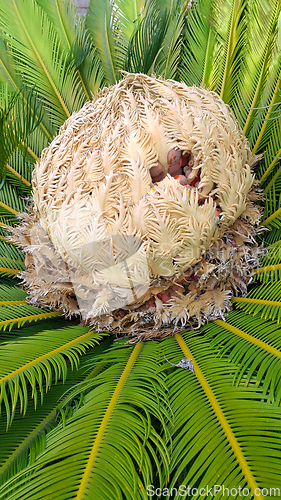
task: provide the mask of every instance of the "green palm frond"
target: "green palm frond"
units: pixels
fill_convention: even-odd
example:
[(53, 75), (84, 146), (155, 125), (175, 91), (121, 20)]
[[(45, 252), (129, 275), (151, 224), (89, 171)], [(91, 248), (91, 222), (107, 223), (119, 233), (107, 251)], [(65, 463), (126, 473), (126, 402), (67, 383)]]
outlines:
[(27, 295), (27, 293), (22, 289), (16, 286), (9, 286), (5, 284), (1, 284), (0, 287), (0, 296), (1, 300), (0, 301), (0, 305), (2, 306), (4, 302), (15, 301), (24, 302), (25, 304), (25, 299)]
[(78, 15), (74, 4), (72, 1), (66, 2), (58, 2), (55, 0), (36, 0), (36, 1), (44, 11), (47, 15), (53, 26), (56, 30), (59, 36), (60, 42), (66, 51), (70, 51), (80, 29), (80, 25), (83, 21)]
[(272, 227), (280, 228), (280, 200), (281, 194), (277, 193), (275, 193), (275, 189), (273, 187), (273, 191), (269, 194), (271, 195), (266, 198), (264, 213), (264, 215), (263, 226), (271, 228)]
[(264, 233), (263, 239), (268, 246), (276, 246), (280, 245), (281, 241), (281, 230), (273, 227), (270, 231)]
[(107, 84), (113, 84), (120, 78), (120, 74), (118, 72), (116, 48), (116, 36), (117, 38), (116, 27), (114, 32), (112, 24), (113, 22), (113, 6), (111, 2), (105, 2), (102, 0), (92, 0), (90, 3), (88, 13), (86, 19), (86, 26), (90, 33), (93, 45), (97, 48), (99, 56), (104, 72)]
[[(0, 241), (0, 266), (3, 267), (7, 267), (15, 269), (19, 271), (21, 271), (25, 269), (24, 263), (24, 259), (22, 253), (9, 243), (4, 241)], [(2, 294), (0, 290), (0, 301), (2, 298)]]
[[(25, 170), (27, 175), (25, 177), (20, 174), (12, 167), (8, 164), (6, 166), (6, 176), (5, 180), (15, 187), (21, 192), (27, 196), (31, 194), (31, 182), (25, 178), (29, 176), (30, 172), (26, 163), (25, 164)], [(20, 161), (19, 164), (21, 163)]]
[(4, 40), (2, 36), (0, 38), (0, 79), (1, 83), (0, 88), (0, 102), (1, 108), (7, 100), (7, 92), (11, 92), (16, 93), (20, 92), (21, 86), (20, 77), (16, 74), (15, 66), (11, 52), (9, 51), (7, 43)]
[[(171, 394), (171, 407), (175, 416), (175, 424), (170, 423), (169, 431), (173, 433), (173, 449), (171, 457), (171, 485), (188, 485), (199, 489), (214, 484), (230, 488), (247, 487), (250, 493), (243, 498), (260, 498), (253, 493), (257, 487), (278, 486), (278, 466), (280, 458), (279, 453), (274, 457), (267, 443), (280, 439), (280, 408), (265, 401), (262, 389), (249, 384), (246, 391), (243, 382), (238, 386), (233, 386), (233, 379), (238, 367), (223, 356), (218, 357), (211, 342), (203, 336), (188, 332), (182, 336), (178, 335), (163, 342), (162, 351), (169, 361), (177, 362), (183, 358), (192, 358), (195, 374), (178, 369), (173, 369), (166, 382)], [(180, 498), (179, 494), (174, 498)]]
[[(84, 102), (84, 98), (73, 63), (66, 66), (66, 56), (59, 42), (57, 33), (40, 7), (33, 1), (27, 0), (24, 4), (17, 0), (9, 1), (3, 0), (0, 7), (1, 17), (0, 27), (6, 42), (11, 46), (13, 56), (16, 62), (17, 69), (21, 74), (26, 85), (32, 87), (36, 81), (38, 94), (42, 101), (47, 106), (49, 118), (56, 127), (61, 125), (68, 116), (75, 110), (80, 108)], [(45, 49), (51, 46), (52, 51)], [(33, 40), (37, 40), (36, 45)], [(33, 22), (29, 23), (31, 18)]]
[[(267, 248), (267, 252), (261, 260), (261, 267), (256, 269), (253, 277), (254, 281), (269, 282), (273, 282), (278, 279), (281, 280), (281, 256), (280, 243), (277, 239), (277, 241), (268, 247)], [(278, 230), (277, 235), (275, 231), (275, 239), (279, 238)]]
[[(166, 36), (168, 28), (168, 17), (167, 12), (160, 12), (155, 9), (153, 4), (150, 5), (144, 17), (136, 28), (128, 47), (126, 67), (129, 72), (140, 72), (150, 74), (157, 70), (157, 60), (159, 56), (161, 58), (162, 42)], [(159, 62), (161, 68), (161, 59)]]
[[(261, 500), (262, 496), (253, 495), (255, 488), (280, 487), (280, 374), (281, 262), (280, 258), (281, 130), (281, 28), (280, 0), (200, 0), (191, 2), (174, 0), (91, 0), (86, 19), (79, 17), (71, 0), (0, 0), (0, 107), (4, 112), (2, 140), (20, 138), (8, 152), (1, 164), (3, 184), (0, 189), (0, 365), (2, 413), (0, 421), (0, 498), (12, 500), (87, 499), (148, 499), (147, 485), (163, 488), (183, 485), (199, 488), (214, 484), (231, 488), (241, 486), (251, 490), (243, 498)], [(223, 319), (159, 342), (151, 341), (133, 346), (77, 325), (77, 319), (66, 322), (60, 313), (28, 305), (16, 274), (24, 270), (24, 255), (5, 240), (9, 226), (18, 222), (17, 214), (26, 210), (34, 164), (67, 117), (101, 88), (119, 81), (123, 70), (147, 73), (183, 81), (189, 85), (203, 85), (217, 92), (231, 106), (255, 153), (265, 155), (256, 168), (256, 177), (261, 180), (264, 231), (258, 228), (257, 237), (267, 250), (255, 272), (248, 296), (233, 298), (233, 311)], [(195, 373), (170, 365), (165, 359), (174, 364), (185, 358), (192, 358)]]
[(280, 101), (279, 97), (280, 93), (280, 80), (281, 72), (280, 68), (281, 62), (280, 49), (281, 45), (276, 43), (273, 51), (272, 61), (269, 70), (265, 88), (261, 97), (259, 105), (259, 112), (253, 124), (253, 126), (249, 135), (250, 144), (252, 145), (253, 151), (255, 153), (265, 150), (268, 143), (271, 139), (272, 132), (276, 132), (276, 127), (280, 121), (280, 117), (278, 116), (280, 113)]
[[(24, 256), (17, 248), (13, 246), (10, 242), (6, 241), (6, 237), (7, 233), (5, 231), (5, 236), (0, 236), (0, 275), (7, 275), (15, 278), (20, 272), (25, 270)], [(0, 291), (0, 300), (6, 300), (6, 297), (9, 296), (9, 287), (5, 293), (5, 284), (4, 286), (4, 290), (1, 286)], [(11, 295), (13, 295), (13, 290), (11, 290)], [(11, 221), (8, 222), (11, 224)]]
[(157, 59), (155, 73), (162, 76), (165, 79), (175, 79), (178, 75), (178, 71), (181, 60), (183, 41), (183, 36), (187, 6), (188, 2), (175, 1), (177, 2), (171, 2), (171, 6), (168, 18), (167, 28), (165, 36), (162, 42), (161, 50)]
[(279, 331), (279, 327), (275, 324), (256, 318), (254, 319), (248, 315), (241, 312), (233, 312), (228, 316), (227, 321), (223, 321), (219, 320), (207, 327), (208, 336), (212, 338), (211, 347), (219, 350), (220, 356), (227, 355), (229, 360), (233, 361), (237, 367), (232, 383), (241, 383), (245, 385), (252, 381), (263, 389), (263, 394), (266, 400), (271, 403), (278, 406), (280, 402), (281, 391), (279, 370), (281, 369), (280, 359), (281, 357), (280, 348), (280, 344), (278, 336)]
[(57, 381), (44, 396), (44, 404), (38, 404), (35, 413), (33, 400), (28, 402), (26, 412), (26, 419), (21, 415), (19, 403), (16, 407), (14, 420), (10, 425), (8, 433), (6, 428), (6, 424), (4, 420), (0, 422), (0, 436), (1, 441), (0, 456), (0, 484), (3, 484), (6, 480), (19, 472), (28, 465), (32, 464), (37, 456), (45, 450), (46, 446), (46, 435), (48, 431), (58, 425), (61, 419), (61, 414), (65, 423), (66, 416), (71, 416), (78, 403), (73, 404), (73, 398), (72, 394), (77, 395), (72, 386), (85, 381), (91, 374), (87, 366), (89, 359), (93, 360), (98, 355), (108, 346), (108, 341), (106, 341), (81, 358), (81, 363), (78, 370), (68, 371), (66, 381)]
[(217, 53), (219, 71), (217, 77), (217, 82), (216, 91), (219, 92), (223, 100), (235, 108), (235, 100), (239, 78), (243, 61), (247, 48), (246, 25), (246, 1), (237, 1), (225, 2), (224, 5), (218, 4), (216, 9), (214, 9), (214, 19), (217, 26), (220, 41), (220, 47)]
[(6, 170), (6, 166), (14, 152), (20, 147), (18, 146), (24, 147), (29, 136), (38, 126), (42, 118), (42, 109), (37, 97), (33, 92), (29, 92), (26, 96), (25, 101), (21, 100), (19, 94), (10, 96), (6, 103), (3, 103), (2, 107), (0, 110), (0, 179), (1, 181)]
[(241, 297), (237, 297), (232, 299), (235, 304), (237, 308), (242, 309), (246, 312), (254, 315), (259, 314), (261, 318), (270, 319), (275, 320), (279, 325), (281, 318), (281, 284), (278, 280), (277, 282), (273, 282), (267, 283), (262, 286), (257, 287), (257, 289), (251, 291), (245, 298)]
[(181, 64), (179, 70), (179, 77), (189, 85), (194, 84), (198, 86), (202, 83), (209, 87), (209, 81), (212, 64), (215, 39), (215, 31), (210, 20), (211, 10), (212, 6), (210, 2), (201, 1), (197, 2), (193, 2), (191, 8), (187, 10), (186, 27), (183, 33), (185, 42), (183, 45), (181, 57)]
[[(144, 486), (153, 482), (153, 466), (158, 470), (160, 486), (166, 481), (168, 473), (167, 450), (162, 439), (151, 420), (152, 415), (156, 422), (163, 422), (163, 418), (168, 416), (162, 401), (162, 415), (159, 406), (163, 390), (161, 377), (155, 374), (155, 362), (158, 356), (156, 344), (145, 345), (140, 343), (132, 348), (117, 347), (105, 361), (110, 365), (91, 380), (91, 390), (84, 395), (84, 405), (76, 411), (67, 421), (65, 427), (61, 424), (48, 434), (48, 445), (45, 452), (30, 466), (23, 470), (17, 477), (17, 481), (12, 481), (0, 490), (2, 495), (9, 494), (9, 498), (24, 498), (32, 493), (35, 497), (40, 493), (46, 497), (52, 492), (61, 498), (91, 498), (91, 492), (94, 487), (96, 499), (128, 498), (135, 499), (147, 498)], [(60, 451), (57, 456), (57, 439), (61, 444)], [(54, 452), (59, 460), (55, 465), (53, 460)], [(133, 464), (139, 469), (137, 473)]]
[(117, 14), (120, 20), (120, 24), (122, 27), (122, 33), (124, 38), (128, 41), (130, 40), (133, 34), (135, 27), (138, 23), (142, 17), (144, 13), (144, 9), (146, 4), (146, 0), (133, 0), (129, 2), (125, 0), (116, 0), (115, 3), (118, 9)]
[(31, 306), (25, 303), (20, 305), (8, 304), (3, 305), (0, 309), (0, 330), (10, 329), (15, 326), (19, 327), (23, 325), (27, 322), (31, 322), (40, 320), (44, 320), (50, 317), (62, 315), (60, 312), (50, 312), (50, 310)]
[(75, 7), (73, 1), (65, 2), (58, 2), (54, 0), (50, 1), (42, 0), (38, 0), (37, 2), (47, 15), (59, 35), (59, 39), (65, 51), (68, 55), (69, 61), (74, 60), (77, 75), (86, 100), (91, 100), (91, 93), (95, 93), (101, 85), (103, 77), (100, 66), (98, 65), (97, 56), (95, 49), (91, 44), (89, 35), (85, 29), (85, 20), (78, 15)]
[(266, 266), (260, 267), (255, 271), (254, 280), (258, 280), (266, 283), (269, 281), (273, 282), (277, 279), (281, 279), (281, 263), (277, 263), (279, 264), (271, 264)]
[(241, 83), (240, 87), (243, 105), (237, 106), (236, 110), (240, 117), (240, 122), (243, 123), (243, 132), (248, 136), (258, 112), (258, 107), (266, 85), (274, 48), (277, 29), (279, 12), (280, 8), (279, 1), (275, 0), (276, 1), (248, 2), (246, 11), (247, 35), (247, 50), (245, 56), (244, 70), (240, 72)]
[(94, 345), (102, 338), (102, 334), (98, 334), (89, 330), (88, 328), (70, 326), (65, 328), (51, 331), (47, 330), (30, 337), (24, 337), (16, 342), (17, 350), (15, 353), (15, 342), (7, 342), (1, 345), (1, 357), (0, 380), (1, 392), (0, 401), (4, 403), (7, 416), (7, 426), (12, 421), (17, 402), (20, 400), (20, 411), (25, 414), (29, 397), (27, 389), (29, 386), (32, 390), (32, 395), (36, 407), (39, 392), (42, 402), (44, 390), (48, 390), (53, 383), (60, 379), (65, 380), (68, 368), (66, 360), (70, 363), (71, 367), (78, 367), (79, 359), (79, 355), (85, 352), (86, 348)]
[(21, 212), (25, 211), (25, 207), (26, 203), (24, 199), (20, 196), (17, 190), (10, 184), (5, 183), (0, 190), (0, 215), (8, 216), (14, 218)]

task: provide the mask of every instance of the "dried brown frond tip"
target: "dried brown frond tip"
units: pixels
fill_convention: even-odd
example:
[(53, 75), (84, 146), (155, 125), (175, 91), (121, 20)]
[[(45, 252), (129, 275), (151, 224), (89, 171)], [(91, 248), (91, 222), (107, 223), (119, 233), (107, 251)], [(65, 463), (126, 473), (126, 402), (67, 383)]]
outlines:
[(258, 264), (260, 251), (255, 242), (255, 229), (261, 218), (260, 209), (253, 202), (261, 197), (251, 167), (260, 158), (252, 155), (249, 144), (231, 110), (215, 92), (170, 80), (165, 81), (140, 74), (127, 74), (118, 84), (100, 91), (98, 95), (70, 117), (61, 128), (59, 134), (44, 151), (33, 172), (33, 205), (29, 214), (23, 215), (22, 225), (14, 229), (13, 239), (26, 253), (26, 270), (21, 276), (29, 292), (31, 302), (61, 309), (68, 315), (80, 313), (84, 322), (98, 329), (110, 330), (142, 338), (162, 336), (188, 326), (194, 327), (223, 315), (230, 307), (232, 293), (245, 293), (251, 270)]

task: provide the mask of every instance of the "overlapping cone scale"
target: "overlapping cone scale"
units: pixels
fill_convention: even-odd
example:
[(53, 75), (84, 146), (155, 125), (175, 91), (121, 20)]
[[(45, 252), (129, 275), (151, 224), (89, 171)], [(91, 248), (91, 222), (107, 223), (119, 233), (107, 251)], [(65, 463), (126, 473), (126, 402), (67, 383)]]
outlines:
[(233, 294), (245, 294), (251, 270), (258, 264), (261, 251), (255, 242), (255, 233), (261, 217), (261, 209), (255, 203), (261, 196), (251, 168), (259, 158), (252, 155), (249, 144), (231, 110), (217, 94), (204, 88), (190, 87), (172, 80), (165, 81), (140, 74), (126, 74), (119, 83), (103, 90), (64, 123), (58, 135), (44, 151), (33, 172), (33, 202), (28, 213), (22, 215), (22, 223), (14, 230), (13, 239), (26, 253), (26, 271), (21, 274), (31, 302), (63, 310), (66, 315), (80, 314), (83, 321), (97, 329), (126, 333), (138, 339), (165, 335), (188, 326), (196, 327), (206, 321), (220, 317), (230, 308), (230, 299)]

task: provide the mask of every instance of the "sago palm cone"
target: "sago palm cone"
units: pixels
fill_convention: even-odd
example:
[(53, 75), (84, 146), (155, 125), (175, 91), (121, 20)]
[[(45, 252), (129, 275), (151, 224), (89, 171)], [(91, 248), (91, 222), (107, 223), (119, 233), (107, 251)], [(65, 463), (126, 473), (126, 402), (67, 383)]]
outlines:
[(254, 204), (261, 196), (251, 168), (260, 158), (251, 154), (249, 144), (231, 110), (217, 94), (204, 88), (190, 87), (172, 80), (165, 81), (140, 74), (126, 74), (119, 83), (103, 90), (69, 118), (61, 128), (59, 134), (43, 152), (33, 172), (33, 200), (28, 213), (20, 215), (22, 222), (14, 231), (13, 239), (26, 253), (26, 270), (21, 275), (31, 303), (63, 310), (66, 315), (80, 314), (83, 321), (97, 329), (125, 333), (138, 339), (163, 336), (187, 327), (195, 327), (207, 321), (223, 316), (229, 307), (232, 294), (245, 294), (252, 269), (257, 266), (261, 252), (254, 239), (261, 215), (260, 207)]

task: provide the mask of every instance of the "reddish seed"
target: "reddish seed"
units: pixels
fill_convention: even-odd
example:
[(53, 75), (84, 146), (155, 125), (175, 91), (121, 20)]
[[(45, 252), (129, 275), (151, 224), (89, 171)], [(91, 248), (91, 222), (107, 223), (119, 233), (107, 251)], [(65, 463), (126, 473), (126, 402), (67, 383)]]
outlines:
[(181, 185), (187, 185), (187, 180), (185, 176), (183, 175), (178, 175), (174, 177), (176, 178), (175, 179), (179, 181)]
[(179, 168), (172, 174), (171, 173), (172, 177), (176, 178), (174, 177), (177, 177), (178, 175), (182, 175), (182, 170), (183, 169)]
[(181, 156), (179, 160), (177, 162), (178, 166), (183, 167), (187, 166), (189, 158), (190, 157), (187, 157)]
[(159, 162), (157, 162), (157, 165), (151, 168), (150, 169), (150, 174), (152, 178), (158, 176), (163, 171), (163, 167), (161, 163)]
[(161, 174), (152, 178), (153, 183), (157, 182), (161, 182), (159, 181), (163, 180), (164, 176), (162, 172)]
[(181, 161), (181, 165), (182, 167), (187, 166), (189, 160), (189, 156), (182, 156)]
[(181, 154), (181, 150), (174, 148), (170, 150), (167, 155), (167, 161), (168, 165), (170, 165), (175, 162), (178, 162), (180, 160)]
[(168, 169), (168, 173), (172, 175), (173, 174), (179, 170), (179, 167), (178, 162), (175, 162), (171, 164)]
[(164, 293), (162, 294), (161, 295), (161, 300), (164, 304), (165, 303), (170, 299), (170, 295), (166, 294), (168, 293)]

